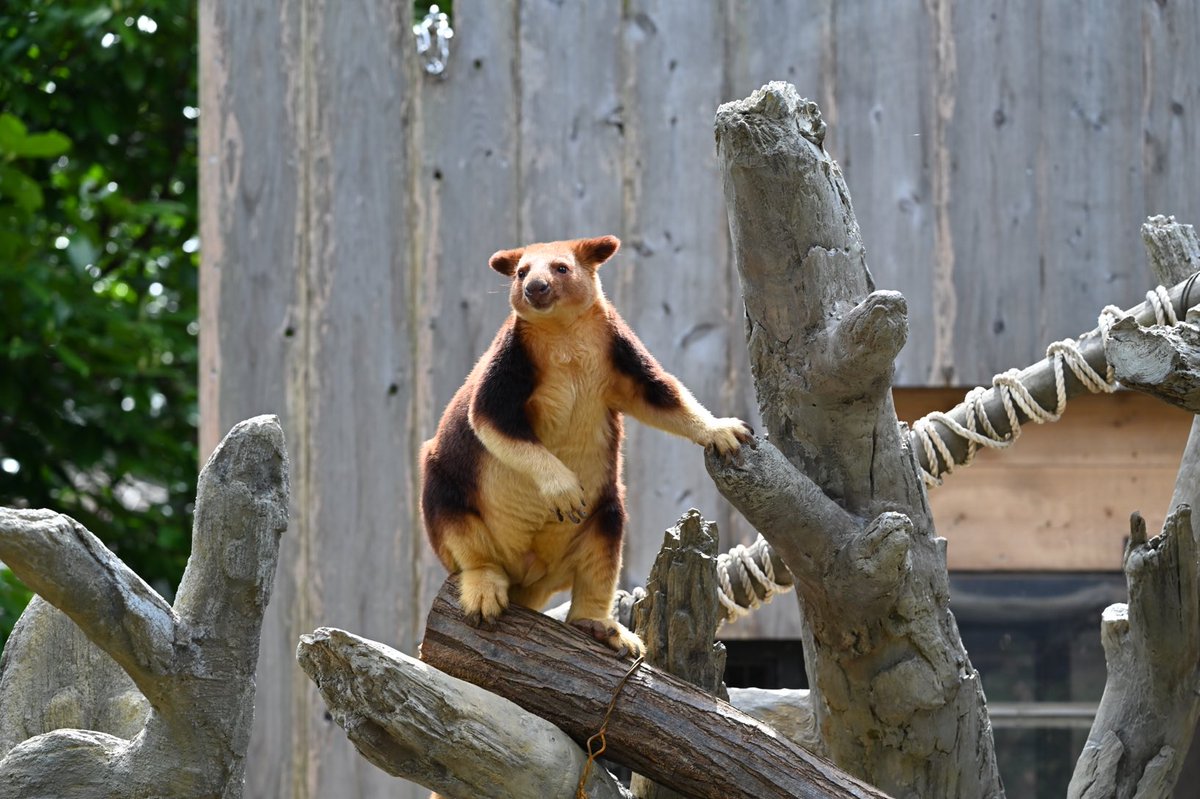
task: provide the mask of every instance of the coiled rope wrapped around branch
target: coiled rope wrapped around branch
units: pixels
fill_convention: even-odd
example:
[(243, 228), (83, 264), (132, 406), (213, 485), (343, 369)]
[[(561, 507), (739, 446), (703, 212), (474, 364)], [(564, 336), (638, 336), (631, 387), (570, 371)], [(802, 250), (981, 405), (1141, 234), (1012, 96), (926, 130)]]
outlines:
[[(957, 467), (969, 465), (980, 448), (1002, 449), (1011, 446), (1020, 435), (1021, 425), (1029, 421), (1039, 424), (1060, 419), (1068, 399), (1085, 391), (1110, 393), (1118, 387), (1103, 348), (1113, 323), (1131, 314), (1141, 325), (1177, 325), (1188, 308), (1200, 301), (1200, 290), (1196, 285), (1198, 273), (1170, 289), (1159, 286), (1147, 293), (1145, 302), (1127, 311), (1109, 305), (1101, 311), (1096, 329), (1075, 340), (1068, 339), (1050, 344), (1044, 360), (1024, 370), (1011, 369), (993, 378), (992, 386), (972, 389), (958, 406), (948, 412), (934, 412), (915, 422), (910, 436), (927, 486), (935, 486)], [(739, 545), (718, 558), (719, 597), (728, 623), (771, 601), (774, 596), (794, 589), (792, 575), (761, 535), (749, 546)]]
[(1075, 340), (1067, 339), (1050, 344), (1044, 360), (1024, 370), (1011, 369), (994, 377), (990, 388), (973, 388), (959, 405), (949, 412), (934, 412), (913, 423), (911, 436), (927, 487), (941, 485), (942, 476), (971, 463), (980, 448), (1002, 449), (1011, 446), (1021, 434), (1021, 424), (1031, 421), (1038, 424), (1058, 420), (1065, 409), (1067, 399), (1084, 391), (1112, 393), (1118, 386), (1105, 356), (1104, 346), (1113, 323), (1125, 316), (1133, 316), (1140, 325), (1176, 325), (1198, 298), (1195, 294), (1196, 274), (1170, 289), (1159, 286), (1147, 293), (1145, 302), (1125, 312), (1111, 304), (1101, 311), (1096, 329)]

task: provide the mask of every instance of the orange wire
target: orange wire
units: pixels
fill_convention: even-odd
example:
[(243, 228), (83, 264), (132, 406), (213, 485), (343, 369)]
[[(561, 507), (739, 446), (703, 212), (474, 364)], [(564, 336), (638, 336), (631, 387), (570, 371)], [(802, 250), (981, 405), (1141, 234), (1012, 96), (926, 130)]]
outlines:
[[(576, 799), (586, 799), (585, 784), (594, 760), (604, 752), (607, 746), (605, 734), (609, 719), (614, 709), (619, 694), (627, 681), (644, 661), (644, 656), (639, 656), (634, 662), (616, 686), (600, 727), (596, 733), (587, 739), (586, 746), (588, 757), (581, 774), (577, 788)], [(593, 743), (598, 737), (600, 744), (599, 749), (593, 751)]]

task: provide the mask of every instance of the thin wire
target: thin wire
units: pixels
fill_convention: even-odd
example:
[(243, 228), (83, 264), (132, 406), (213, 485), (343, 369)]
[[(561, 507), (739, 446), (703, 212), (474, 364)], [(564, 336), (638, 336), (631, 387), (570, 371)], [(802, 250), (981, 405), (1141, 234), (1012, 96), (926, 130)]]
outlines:
[[(577, 788), (576, 799), (586, 799), (585, 784), (595, 759), (605, 752), (607, 746), (605, 735), (608, 722), (613, 711), (618, 697), (625, 684), (633, 674), (644, 662), (644, 656), (639, 656), (617, 684), (598, 731), (586, 740), (586, 747), (588, 758), (582, 770)], [(600, 743), (599, 748), (593, 751), (593, 744), (598, 738)]]

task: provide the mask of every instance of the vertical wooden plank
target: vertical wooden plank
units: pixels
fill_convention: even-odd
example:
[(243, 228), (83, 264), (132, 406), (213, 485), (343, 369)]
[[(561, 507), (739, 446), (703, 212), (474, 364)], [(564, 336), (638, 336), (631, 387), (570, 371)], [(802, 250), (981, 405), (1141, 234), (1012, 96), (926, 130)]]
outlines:
[[(726, 406), (729, 354), (732, 338), (742, 336), (740, 319), (733, 321), (729, 299), (738, 281), (727, 258), (728, 233), (711, 129), (723, 79), (724, 14), (717, 4), (688, 5), (668, 0), (634, 0), (628, 4), (623, 29), (626, 64), (625, 119), (625, 246), (607, 278), (618, 309), (657, 359), (692, 391), (699, 401), (720, 417), (734, 412)], [(704, 470), (703, 451), (693, 443), (627, 420), (626, 465), (627, 503), (631, 521), (626, 547), (625, 583), (643, 585), (662, 541), (661, 532), (692, 506), (712, 520), (728, 519), (732, 512)]]
[[(200, 441), (204, 460), (232, 425), (256, 414), (282, 411), (288, 367), (299, 351), (294, 315), (302, 288), (293, 269), (301, 255), (300, 196), (302, 177), (297, 167), (302, 145), (292, 119), (299, 109), (300, 85), (296, 72), (298, 16), (290, 5), (279, 1), (254, 11), (244, 0), (205, 0), (199, 7), (201, 105), (205, 112), (200, 120), (200, 221), (203, 246), (200, 273)], [(259, 103), (264, 95), (275, 99), (271, 104)]]
[(1170, 3), (1145, 0), (1142, 4), (1141, 50), (1143, 67), (1142, 128), (1144, 132), (1141, 175), (1145, 188), (1146, 214), (1174, 214), (1181, 223), (1200, 224), (1200, 160), (1195, 156), (1200, 149), (1200, 49), (1195, 46), (1200, 33), (1200, 5), (1193, 2)]
[(260, 413), (279, 413), (292, 459), (291, 523), (281, 542), (277, 579), (264, 622), (258, 672), (253, 733), (247, 759), (247, 796), (292, 797), (296, 770), (305, 768), (295, 745), (308, 719), (297, 717), (295, 667), (291, 659), (306, 593), (297, 568), (306, 508), (301, 487), (306, 477), (305, 439), (307, 416), (302, 394), (289, 394), (289, 387), (303, 383), (308, 332), (305, 320), (304, 162), (305, 157), (302, 8), (286, 1), (252, 4), (243, 0), (206, 0), (199, 5), (200, 49), (200, 209), (202, 252), (200, 272), (200, 442), (203, 461), (234, 423)]
[(620, 95), (620, 34), (621, 4), (613, 2), (565, 3), (560, 0), (521, 0), (518, 28), (520, 103), (519, 187), (521, 243), (621, 232), (621, 141), (625, 120)]
[(1139, 8), (1134, 4), (1094, 4), (1081, 0), (1044, 5), (1037, 17), (1027, 18), (1027, 31), (1037, 24), (1041, 82), (1037, 175), (1040, 269), (1025, 272), (1027, 280), (1037, 280), (1041, 295), (1037, 317), (1022, 322), (1036, 326), (1039, 339), (1046, 343), (1093, 328), (1099, 309), (1109, 303), (1127, 307), (1140, 299), (1152, 284), (1138, 234), (1146, 212), (1137, 169), (1144, 135), (1133, 121), (1140, 118), (1142, 64)]
[[(413, 473), (417, 444), (411, 412), (416, 380), (413, 306), (409, 138), (413, 72), (410, 7), (381, 0), (312, 0), (308, 43), (311, 48), (308, 199), (308, 374), (306, 391), (309, 410), (306, 461), (308, 480), (302, 487), (308, 524), (302, 531), (302, 589), (309, 597), (310, 616), (301, 623), (299, 632), (329, 624), (414, 652), (420, 632), (415, 625), (416, 585)], [(288, 652), (289, 678), (296, 682), (308, 734), (304, 757), (311, 759), (300, 797), (342, 796), (353, 785), (360, 797), (393, 796), (397, 782), (364, 760), (328, 716), (315, 688), (294, 668), (294, 652)]]
[(408, 129), (410, 75), (407, 7), (376, 1), (282, 3), (269, 11), (239, 0), (205, 4), (205, 120), (201, 158), (206, 166), (204, 217), (207, 338), (205, 444), (239, 418), (268, 410), (282, 414), (292, 460), (292, 518), (264, 626), (254, 729), (247, 766), (247, 795), (277, 797), (418, 796), (419, 789), (396, 782), (361, 758), (330, 718), (311, 684), (294, 665), (296, 637), (323, 623), (340, 626), (413, 652), (416, 643), (413, 470), (416, 447), (411, 401), (416, 380), (412, 320)]
[[(440, 415), (509, 312), (506, 279), (491, 270), (486, 262), (493, 251), (519, 245), (517, 177), (519, 100), (515, 81), (517, 0), (458, 0), (455, 4), (451, 61), (443, 78), (421, 76), (418, 85), (418, 112), (415, 143), (417, 218), (413, 236), (420, 254), (414, 261), (417, 288), (418, 354), (421, 389), (416, 396), (417, 430), (421, 441), (433, 436)], [(420, 533), (416, 539), (420, 600), (413, 607), (418, 631), (444, 578), (444, 569)], [(413, 530), (423, 530), (419, 516), (413, 516)]]
[(954, 166), (949, 181), (949, 215), (953, 232), (954, 278), (959, 303), (953, 351), (956, 383), (986, 383), (998, 371), (1035, 362), (1043, 356), (1047, 343), (1037, 325), (1031, 324), (1030, 311), (1042, 302), (1041, 286), (1036, 278), (1039, 260), (1037, 181), (1035, 175), (1038, 136), (1043, 123), (1039, 97), (1041, 65), (1037, 56), (1029, 51), (1028, 32), (1036, 26), (1035, 9), (1023, 3), (998, 3), (987, 13), (982, 9), (955, 6), (951, 32), (959, 57), (953, 87), (954, 105), (945, 142)]
[[(934, 308), (935, 280), (935, 210), (931, 162), (934, 133), (931, 85), (935, 66), (929, 16), (917, 1), (872, 0), (836, 6), (833, 34), (836, 48), (836, 103), (839, 125), (837, 150), (830, 150), (838, 160), (847, 181), (867, 252), (867, 260), (877, 287), (903, 291), (909, 306), (909, 341), (897, 360), (897, 384), (927, 383), (931, 376), (935, 346), (935, 315), (948, 313), (950, 308)], [(949, 280), (953, 264), (944, 264), (945, 280)]]
[(789, 0), (734, 0), (726, 5), (726, 65), (723, 95), (720, 102), (740, 99), (769, 82), (779, 80), (793, 83), (802, 96), (817, 101), (830, 128), (828, 136), (836, 136), (837, 110), (834, 93), (836, 76), (833, 71), (836, 45), (833, 39), (833, 26), (838, 3), (834, 0), (819, 0), (809, 3), (796, 3)]

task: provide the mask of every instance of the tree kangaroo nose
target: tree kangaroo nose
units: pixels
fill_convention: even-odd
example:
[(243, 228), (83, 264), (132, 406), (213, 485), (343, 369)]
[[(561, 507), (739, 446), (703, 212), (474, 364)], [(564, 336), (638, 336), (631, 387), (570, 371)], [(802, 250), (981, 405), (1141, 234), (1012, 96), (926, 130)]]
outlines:
[(546, 294), (550, 288), (549, 282), (541, 279), (536, 279), (528, 283), (524, 289), (526, 296), (534, 296)]

